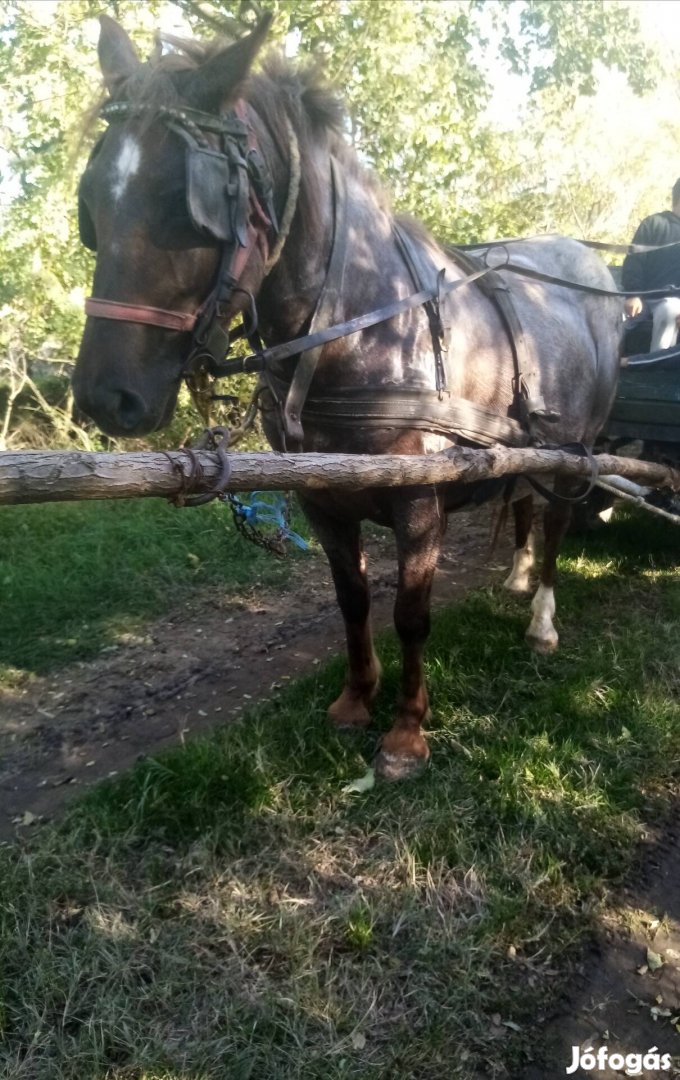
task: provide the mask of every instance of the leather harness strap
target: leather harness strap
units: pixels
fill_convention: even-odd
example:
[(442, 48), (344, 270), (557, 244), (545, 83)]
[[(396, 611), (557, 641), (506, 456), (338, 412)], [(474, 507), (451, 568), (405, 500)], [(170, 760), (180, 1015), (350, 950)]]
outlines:
[[(493, 270), (478, 281), (478, 287), (493, 303), (497, 310), (511, 346), (515, 371), (514, 380), (515, 408), (520, 420), (536, 440), (540, 442), (540, 434), (537, 428), (541, 423), (555, 423), (561, 414), (547, 408), (538, 384), (539, 376), (538, 364), (533, 356), (506, 282), (497, 270)], [(446, 249), (460, 267), (468, 272), (485, 265), (482, 260), (463, 249), (454, 246)]]
[[(415, 387), (406, 388), (395, 386), (367, 386), (361, 387), (340, 387), (323, 397), (308, 397), (302, 419), (317, 426), (356, 427), (387, 430), (391, 428), (416, 429), (485, 446), (501, 442), (509, 446), (527, 446), (531, 440), (529, 433), (518, 421), (463, 398), (441, 398), (438, 391)], [(274, 379), (276, 389), (284, 390), (285, 383)]]
[[(331, 156), (330, 165), (332, 192), (333, 222), (330, 253), (324, 283), (320, 292), (310, 323), (311, 335), (319, 327), (325, 327), (335, 321), (338, 302), (342, 299), (348, 235), (346, 186), (342, 171)], [(296, 365), (284, 403), (281, 416), (286, 443), (300, 448), (303, 440), (302, 414), (307, 397), (323, 348), (322, 343), (302, 352)]]
[[(447, 387), (447, 382), (443, 354), (445, 350), (445, 333), (441, 318), (439, 302), (439, 289), (443, 275), (437, 274), (436, 286), (432, 293), (431, 298), (424, 301), (423, 306), (427, 316), (432, 340), (435, 369), (436, 388), (441, 399)], [(422, 278), (418, 270), (415, 247), (407, 232), (395, 221), (393, 225), (393, 233), (400, 253), (406, 265), (416, 290), (423, 290)]]

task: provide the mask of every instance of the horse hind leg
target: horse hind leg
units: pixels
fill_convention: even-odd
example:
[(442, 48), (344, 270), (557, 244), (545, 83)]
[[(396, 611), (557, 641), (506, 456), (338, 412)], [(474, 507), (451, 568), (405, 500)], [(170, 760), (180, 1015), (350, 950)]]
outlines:
[(430, 627), (430, 594), (446, 520), (435, 495), (428, 495), (421, 498), (409, 498), (396, 506), (394, 525), (398, 553), (399, 571), (397, 595), (394, 612), (395, 627), (401, 641), (403, 662), (401, 694), (395, 721), (391, 729), (383, 738), (375, 763), (377, 774), (392, 780), (408, 778), (421, 770), (429, 758), (429, 750), (421, 729), (429, 716), (429, 701), (424, 677), (423, 654)]
[(337, 729), (365, 728), (370, 722), (369, 706), (378, 692), (381, 672), (380, 664), (374, 650), (370, 622), (370, 594), (361, 539), (360, 523), (331, 517), (313, 504), (301, 500), (306, 515), (327, 556), (334, 582), (338, 603), (344, 619), (348, 660), (348, 671), (345, 685), (339, 697), (329, 707), (328, 718)]
[[(558, 634), (554, 625), (555, 608), (554, 590), (557, 560), (561, 544), (569, 524), (572, 508), (569, 503), (554, 502), (547, 505), (544, 512), (543, 524), (544, 534), (544, 547), (540, 583), (531, 604), (532, 619), (525, 636), (533, 650), (541, 654), (549, 654), (558, 647)], [(555, 493), (565, 493), (561, 485), (555, 484)]]
[(530, 591), (531, 585), (531, 572), (534, 568), (535, 560), (534, 532), (533, 527), (533, 496), (529, 493), (512, 504), (515, 527), (515, 548), (513, 558), (513, 565), (510, 573), (503, 583), (505, 589), (513, 593), (524, 594)]

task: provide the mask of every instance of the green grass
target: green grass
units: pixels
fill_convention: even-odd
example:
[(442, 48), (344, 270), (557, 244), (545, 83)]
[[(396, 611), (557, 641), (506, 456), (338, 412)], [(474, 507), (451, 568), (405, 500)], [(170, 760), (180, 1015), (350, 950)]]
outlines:
[[(139, 766), (128, 775), (94, 790), (57, 829), (45, 829), (21, 848), (0, 850), (0, 1017), (4, 1038), (0, 1059), (12, 1080), (252, 1080), (477, 1077), (521, 1074), (536, 1022), (552, 995), (568, 989), (566, 960), (593, 924), (607, 891), (627, 872), (643, 822), (660, 813), (680, 771), (679, 659), (680, 571), (675, 567), (676, 533), (633, 518), (605, 531), (583, 552), (573, 544), (564, 556), (558, 600), (562, 645), (554, 658), (536, 658), (523, 645), (528, 603), (485, 589), (436, 616), (427, 660), (433, 707), (431, 768), (418, 780), (350, 796), (342, 787), (365, 770), (376, 734), (339, 738), (324, 726), (324, 708), (341, 687), (343, 666), (339, 660), (224, 731)], [(377, 728), (388, 727), (398, 680), (398, 651), (390, 635), (380, 642), (386, 680), (375, 710)]]
[(72, 661), (90, 658), (105, 646), (115, 644), (122, 634), (134, 632), (151, 618), (184, 601), (196, 588), (218, 586), (231, 593), (256, 585), (283, 584), (290, 569), (245, 541), (235, 531), (229, 510), (217, 502), (202, 508), (180, 510), (160, 501), (123, 500), (81, 504), (54, 504), (0, 508), (0, 687), (27, 672), (43, 673)]

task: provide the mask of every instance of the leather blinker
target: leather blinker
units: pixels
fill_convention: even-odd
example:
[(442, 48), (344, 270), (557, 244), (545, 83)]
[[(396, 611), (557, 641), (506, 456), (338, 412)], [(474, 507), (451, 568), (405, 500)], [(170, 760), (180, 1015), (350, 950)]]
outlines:
[[(96, 232), (93, 221), (82, 194), (80, 185), (79, 184), (78, 197), (78, 218), (79, 234), (81, 243), (91, 251), (96, 251), (97, 247), (96, 236)], [(89, 155), (86, 166), (86, 171), (101, 150), (104, 136), (102, 134), (96, 141)]]
[(80, 241), (87, 248), (92, 251), (96, 251), (97, 247), (96, 238), (96, 234), (93, 222), (82, 195), (78, 195), (78, 221)]
[(233, 156), (204, 147), (189, 147), (186, 156), (186, 187), (187, 209), (193, 226), (199, 234), (222, 243), (232, 244), (236, 241), (244, 246), (248, 236), (241, 237), (241, 222), (248, 222), (248, 181), (245, 161), (239, 157), (236, 161)]

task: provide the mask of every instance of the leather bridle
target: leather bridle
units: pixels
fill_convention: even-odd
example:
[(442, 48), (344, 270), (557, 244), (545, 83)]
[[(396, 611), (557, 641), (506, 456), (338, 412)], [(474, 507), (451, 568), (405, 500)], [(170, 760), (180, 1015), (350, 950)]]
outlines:
[[(109, 123), (152, 113), (187, 144), (187, 209), (196, 231), (220, 244), (220, 256), (214, 284), (208, 296), (195, 312), (183, 312), (92, 297), (85, 299), (85, 311), (88, 316), (143, 324), (192, 335), (190, 349), (181, 375), (186, 376), (202, 368), (210, 371), (223, 362), (229, 350), (229, 335), (221, 323), (234, 292), (238, 291), (240, 278), (253, 250), (259, 247), (263, 264), (267, 263), (271, 239), (276, 239), (279, 233), (273, 202), (272, 182), (252, 127), (248, 122), (245, 103), (240, 99), (229, 114), (216, 115), (187, 108), (160, 107), (125, 101), (107, 102), (99, 112)], [(201, 184), (213, 187), (202, 195), (209, 206), (202, 205)], [(221, 206), (222, 217), (210, 211)], [(214, 145), (214, 136), (218, 136), (218, 149)]]

